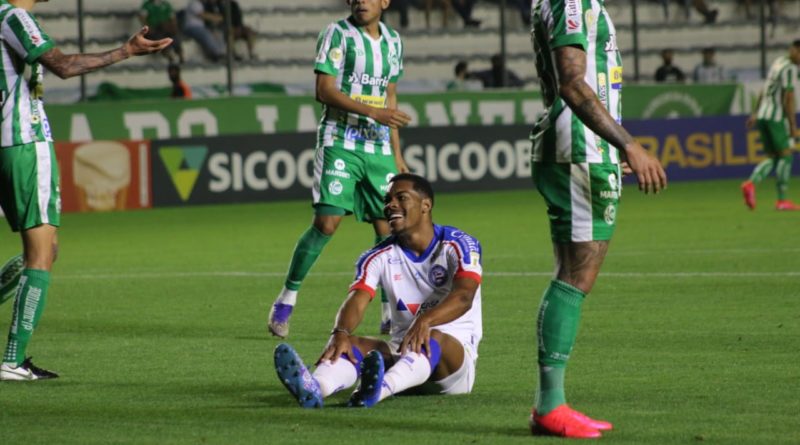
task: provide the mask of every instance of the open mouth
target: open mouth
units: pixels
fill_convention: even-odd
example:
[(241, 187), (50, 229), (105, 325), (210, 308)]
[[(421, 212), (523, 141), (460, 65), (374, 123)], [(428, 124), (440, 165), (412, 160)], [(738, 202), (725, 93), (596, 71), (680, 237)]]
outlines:
[(401, 220), (404, 216), (401, 214), (397, 213), (393, 213), (388, 216), (387, 220), (391, 223), (391, 222)]

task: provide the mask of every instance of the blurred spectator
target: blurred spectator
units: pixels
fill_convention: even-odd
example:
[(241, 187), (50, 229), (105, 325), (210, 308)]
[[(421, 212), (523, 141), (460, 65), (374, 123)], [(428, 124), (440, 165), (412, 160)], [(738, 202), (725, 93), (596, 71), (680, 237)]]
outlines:
[(139, 14), (139, 18), (142, 24), (149, 27), (149, 31), (145, 37), (152, 40), (159, 40), (163, 38), (173, 38), (173, 43), (167, 48), (172, 51), (165, 51), (161, 53), (173, 62), (173, 55), (177, 57), (177, 61), (182, 64), (184, 57), (182, 48), (178, 33), (178, 27), (176, 15), (172, 6), (167, 0), (145, 0), (140, 9)]
[(219, 61), (225, 56), (226, 52), (225, 46), (209, 27), (206, 25), (206, 21), (213, 25), (220, 24), (223, 20), (222, 15), (206, 11), (206, 5), (213, 7), (212, 0), (190, 0), (185, 10), (183, 29), (183, 33), (195, 40), (201, 47), (206, 57), (215, 62)]
[[(409, 26), (409, 17), (408, 13), (409, 5), (409, 0), (392, 0), (389, 5), (388, 10), (393, 11), (398, 11), (400, 18), (400, 28), (405, 29)], [(385, 18), (385, 13), (381, 19)]]
[(715, 59), (715, 49), (712, 47), (707, 47), (702, 50), (702, 62), (695, 67), (693, 77), (694, 81), (700, 83), (713, 83), (724, 82), (726, 79), (724, 68), (716, 63)]
[(664, 49), (661, 53), (663, 63), (656, 71), (654, 76), (656, 82), (685, 82), (685, 75), (681, 69), (673, 64), (673, 57), (674, 53), (672, 49)]
[[(230, 2), (231, 18), (231, 23), (234, 43), (238, 40), (245, 40), (248, 52), (248, 56), (250, 60), (255, 60), (254, 47), (256, 32), (251, 28), (243, 23), (243, 16), (241, 8), (237, 0), (226, 0)], [(209, 12), (218, 14), (223, 17), (223, 21), (219, 23), (222, 33), (226, 32), (224, 18), (226, 11), (225, 0), (213, 0), (213, 9), (207, 10)], [(236, 60), (240, 60), (241, 56), (235, 55)]]
[(448, 18), (452, 4), (451, 5), (451, 0), (424, 0), (424, 8), (425, 16), (426, 28), (430, 28), (430, 14), (433, 7), (434, 1), (438, 2), (441, 7), (442, 13), (442, 27), (446, 28), (448, 24)]
[[(514, 73), (510, 70), (506, 69), (504, 65), (503, 59), (499, 53), (491, 57), (491, 68), (488, 70), (475, 72), (468, 77), (480, 80), (485, 88), (516, 87), (520, 87), (524, 85), (524, 82)], [(507, 85), (504, 83), (504, 73), (506, 74), (508, 81)]]
[(178, 99), (192, 99), (192, 94), (191, 89), (181, 78), (181, 73), (180, 66), (175, 64), (170, 64), (168, 67), (168, 76), (172, 86), (171, 97)]
[(475, 4), (477, 0), (452, 0), (452, 6), (462, 19), (464, 24), (464, 27), (469, 28), (476, 28), (480, 27), (481, 21), (472, 18), (472, 12)]
[(466, 89), (466, 84), (468, 73), (468, 63), (462, 60), (457, 63), (454, 69), (454, 79), (449, 82), (446, 87), (447, 91), (460, 91)]
[[(524, 24), (529, 27), (531, 23), (531, 10), (532, 0), (506, 0), (506, 4), (508, 8), (515, 8), (519, 10), (521, 19)], [(499, 3), (499, 0), (489, 0), (493, 3)]]
[[(710, 9), (704, 0), (679, 0), (683, 7), (686, 19), (688, 20), (690, 16), (690, 3), (704, 18), (704, 22), (709, 24), (716, 22), (719, 11), (716, 9)], [(669, 0), (661, 0), (664, 11), (665, 18), (669, 18)]]

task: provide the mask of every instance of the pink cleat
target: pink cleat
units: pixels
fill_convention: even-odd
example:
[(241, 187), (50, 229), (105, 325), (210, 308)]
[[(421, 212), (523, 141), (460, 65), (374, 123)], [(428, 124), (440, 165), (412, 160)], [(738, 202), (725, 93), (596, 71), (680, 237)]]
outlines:
[(593, 419), (578, 411), (571, 408), (568, 408), (573, 416), (575, 418), (582, 423), (587, 426), (594, 429), (601, 431), (613, 430), (613, 425), (609, 422), (601, 420)]
[(755, 187), (752, 181), (748, 180), (741, 184), (741, 189), (744, 199), (746, 206), (753, 210), (754, 210), (756, 206)]
[(798, 205), (789, 200), (778, 200), (775, 205), (775, 209), (781, 211), (795, 211), (800, 210), (800, 205)]
[(572, 410), (564, 403), (548, 413), (544, 415), (540, 415), (533, 409), (530, 419), (530, 427), (533, 435), (543, 435), (556, 436), (568, 438), (600, 438), (602, 435), (600, 431), (582, 422), (574, 415), (575, 411)]

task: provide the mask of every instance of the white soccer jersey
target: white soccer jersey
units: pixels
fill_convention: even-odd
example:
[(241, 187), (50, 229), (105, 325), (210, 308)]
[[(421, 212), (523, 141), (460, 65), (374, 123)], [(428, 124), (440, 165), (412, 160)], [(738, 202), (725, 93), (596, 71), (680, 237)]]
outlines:
[[(398, 245), (393, 236), (363, 254), (357, 263), (355, 280), (350, 290), (363, 289), (374, 297), (377, 288), (382, 286), (391, 305), (392, 315), (392, 328), (391, 335), (394, 342), (400, 342), (417, 315), (437, 305), (451, 292), (455, 279), (464, 277), (473, 279), (479, 283), (482, 279), (481, 246), (477, 239), (454, 227), (434, 225), (435, 233), (432, 243), (420, 257)], [(454, 321), (434, 327), (455, 337), (465, 345), (471, 347), (477, 354), (477, 346), (482, 336), (481, 289), (479, 285), (470, 310)]]

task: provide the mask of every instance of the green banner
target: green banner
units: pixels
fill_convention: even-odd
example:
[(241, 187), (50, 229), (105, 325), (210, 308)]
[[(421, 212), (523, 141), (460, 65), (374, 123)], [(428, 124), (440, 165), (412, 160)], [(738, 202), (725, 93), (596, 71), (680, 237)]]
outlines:
[[(48, 105), (47, 110), (54, 137), (58, 141), (81, 141), (99, 139), (160, 139), (223, 135), (315, 131), (322, 107), (311, 97), (278, 95), (258, 95), (260, 96), (193, 100), (165, 100), (87, 103), (68, 105)], [(540, 93), (536, 91), (498, 91), (399, 95), (399, 107), (412, 116), (412, 126), (496, 125), (532, 124), (544, 109)], [(708, 86), (630, 86), (625, 88), (623, 110), (625, 119), (729, 115), (738, 84)]]

